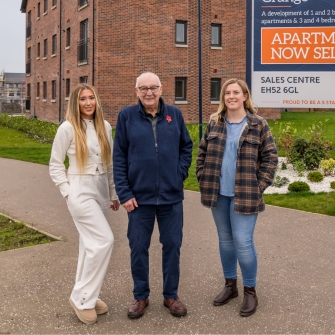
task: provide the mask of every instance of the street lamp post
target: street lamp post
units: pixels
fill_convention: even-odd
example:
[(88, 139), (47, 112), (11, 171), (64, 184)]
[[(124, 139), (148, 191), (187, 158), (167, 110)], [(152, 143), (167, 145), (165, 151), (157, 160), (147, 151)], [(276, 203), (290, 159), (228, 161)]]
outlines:
[(199, 92), (199, 138), (201, 141), (202, 135), (202, 60), (201, 35), (201, 0), (198, 0), (198, 72)]

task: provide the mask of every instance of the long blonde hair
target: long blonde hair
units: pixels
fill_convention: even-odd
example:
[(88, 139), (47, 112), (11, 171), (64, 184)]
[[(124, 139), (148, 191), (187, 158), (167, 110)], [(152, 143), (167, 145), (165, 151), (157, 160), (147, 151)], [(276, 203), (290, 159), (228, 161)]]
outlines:
[(224, 100), (226, 91), (228, 86), (231, 84), (237, 84), (241, 87), (243, 94), (246, 94), (247, 96), (246, 100), (244, 102), (244, 108), (254, 112), (255, 113), (257, 113), (257, 110), (252, 101), (250, 91), (246, 82), (240, 79), (235, 78), (231, 78), (224, 83), (221, 89), (219, 106), (217, 112), (213, 114), (210, 116), (210, 120), (214, 120), (217, 124), (219, 122), (220, 118), (225, 116), (227, 111), (227, 107)]
[(86, 125), (80, 114), (79, 101), (79, 97), (82, 91), (87, 89), (92, 91), (95, 97), (96, 103), (96, 108), (93, 116), (97, 135), (101, 151), (102, 162), (105, 167), (111, 163), (111, 148), (108, 136), (111, 136), (106, 131), (100, 99), (96, 90), (94, 87), (85, 83), (80, 83), (70, 93), (69, 101), (66, 114), (66, 120), (72, 124), (74, 131), (75, 140), (76, 158), (80, 173), (83, 172), (88, 159), (88, 148), (86, 138)]

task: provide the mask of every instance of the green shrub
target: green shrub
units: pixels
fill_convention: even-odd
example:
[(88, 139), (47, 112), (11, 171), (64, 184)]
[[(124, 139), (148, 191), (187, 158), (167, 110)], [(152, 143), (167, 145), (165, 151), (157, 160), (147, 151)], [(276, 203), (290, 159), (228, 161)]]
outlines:
[(305, 166), (303, 161), (302, 160), (298, 160), (293, 162), (293, 167), (297, 172), (299, 177), (303, 176), (303, 172), (305, 171)]
[(308, 184), (304, 182), (300, 181), (296, 181), (290, 184), (289, 183), (288, 190), (291, 192), (306, 192), (310, 191), (310, 188)]
[(333, 189), (335, 189), (335, 181), (333, 181), (330, 183), (330, 187)]
[(311, 171), (313, 172), (309, 172), (307, 176), (307, 179), (312, 182), (319, 182), (323, 181), (324, 178), (321, 172), (317, 171)]
[(287, 168), (287, 166), (285, 162), (282, 162), (281, 166), (281, 170), (286, 170)]
[(277, 175), (275, 178), (274, 182), (273, 182), (272, 186), (277, 187), (281, 187), (289, 183), (289, 179), (286, 177), (281, 177)]
[(322, 169), (324, 175), (333, 175), (335, 172), (335, 160), (331, 158), (330, 158), (326, 160), (321, 160), (320, 164), (320, 168)]
[(56, 133), (59, 126), (58, 124), (54, 124), (49, 122), (42, 121), (35, 119), (29, 119), (23, 116), (11, 116), (6, 114), (0, 113), (0, 125), (10, 128), (22, 131), (28, 135), (46, 143), (52, 143)]
[(321, 160), (327, 158), (327, 147), (324, 142), (315, 136), (310, 140), (300, 137), (295, 139), (292, 145), (290, 152), (290, 157), (292, 164), (298, 161), (302, 161), (308, 171), (309, 170), (317, 169), (319, 167)]

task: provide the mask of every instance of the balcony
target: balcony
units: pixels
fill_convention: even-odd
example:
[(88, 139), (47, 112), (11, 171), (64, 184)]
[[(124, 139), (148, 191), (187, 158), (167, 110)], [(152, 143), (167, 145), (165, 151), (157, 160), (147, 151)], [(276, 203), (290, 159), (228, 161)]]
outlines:
[(89, 39), (85, 39), (77, 42), (78, 58), (78, 65), (81, 64), (87, 64), (88, 62), (88, 47)]
[(29, 39), (31, 38), (31, 22), (29, 22), (26, 27), (26, 38)]

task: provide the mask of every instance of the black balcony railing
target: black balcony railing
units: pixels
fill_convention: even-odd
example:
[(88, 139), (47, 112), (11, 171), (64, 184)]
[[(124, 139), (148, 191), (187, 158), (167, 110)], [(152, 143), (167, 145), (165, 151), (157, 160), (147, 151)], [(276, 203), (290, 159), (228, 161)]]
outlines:
[(26, 27), (26, 38), (31, 38), (31, 23), (29, 22)]
[(81, 40), (77, 43), (78, 51), (78, 63), (87, 63), (88, 61), (88, 47), (89, 39), (83, 39), (85, 40)]
[(26, 64), (26, 74), (30, 74), (31, 72), (31, 60), (28, 60)]

